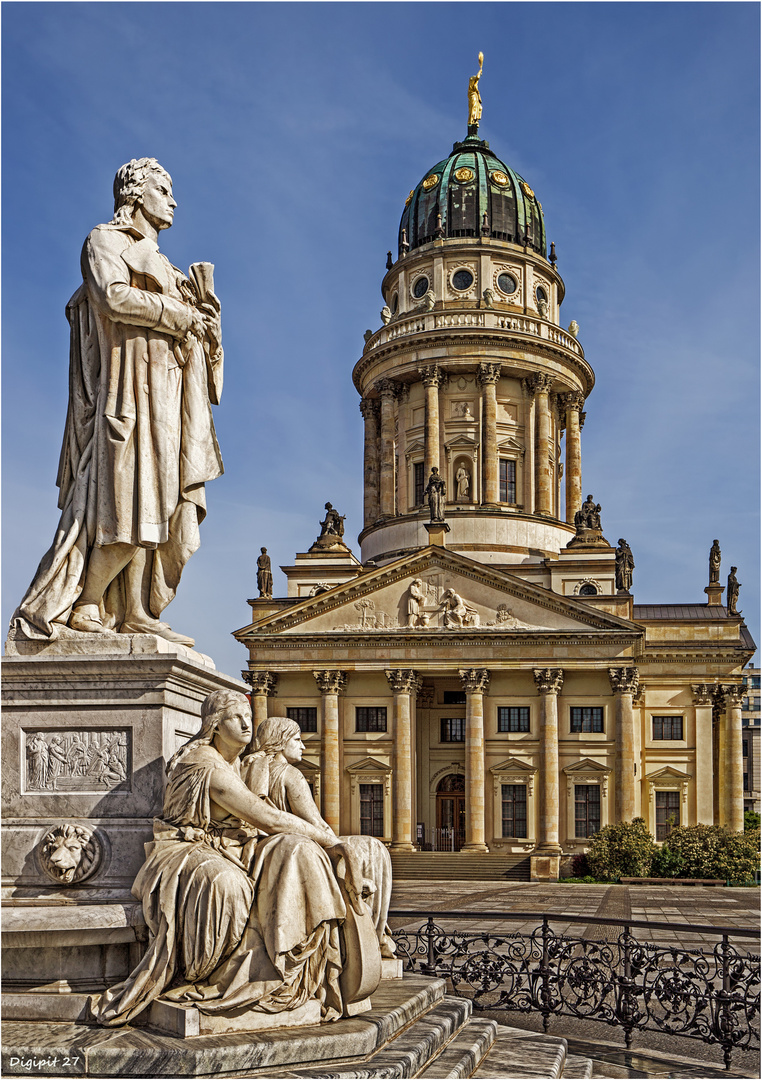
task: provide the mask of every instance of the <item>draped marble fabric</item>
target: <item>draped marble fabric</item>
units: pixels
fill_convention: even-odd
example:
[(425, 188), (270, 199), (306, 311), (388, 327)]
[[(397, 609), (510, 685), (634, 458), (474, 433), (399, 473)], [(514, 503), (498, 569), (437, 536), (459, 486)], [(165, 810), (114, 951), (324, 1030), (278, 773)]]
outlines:
[(329, 858), (317, 844), (298, 833), (263, 836), (236, 818), (212, 819), (209, 787), (213, 773), (225, 769), (240, 777), (238, 763), (228, 764), (212, 746), (201, 743), (179, 760), (170, 773), (164, 806), (164, 819), (155, 821), (153, 848), (134, 883), (133, 894), (141, 900), (151, 937), (146, 955), (127, 980), (90, 1000), (93, 1018), (105, 1025), (126, 1024), (159, 996), (212, 1013), (249, 1008), (270, 1013), (293, 1009), (311, 999), (320, 999), (324, 1020), (341, 1015), (339, 925), (347, 913)]
[[(69, 404), (57, 480), (61, 516), (53, 544), (42, 559), (32, 583), (12, 620), (28, 638), (53, 639), (65, 624), (82, 587), (92, 546), (122, 542), (147, 547), (152, 561), (149, 608), (157, 618), (174, 597), (184, 565), (199, 546), (199, 525), (206, 513), (204, 485), (224, 472), (213, 425), (210, 397), (217, 404), (222, 384), (222, 360), (218, 358), (211, 386), (203, 344), (186, 336), (192, 321), (189, 280), (161, 254), (156, 243), (128, 225), (96, 226), (85, 242), (81, 259), (83, 282), (65, 309), (70, 326)], [(110, 587), (105, 599), (107, 623), (118, 629), (123, 611), (123, 587), (120, 574)]]

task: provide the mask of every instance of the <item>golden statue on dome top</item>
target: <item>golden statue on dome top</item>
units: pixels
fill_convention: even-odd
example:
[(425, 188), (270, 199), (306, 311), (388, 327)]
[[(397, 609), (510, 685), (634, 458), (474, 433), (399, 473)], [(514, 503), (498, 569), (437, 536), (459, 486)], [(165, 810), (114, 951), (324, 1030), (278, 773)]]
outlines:
[(478, 55), (479, 65), (479, 69), (477, 74), (469, 78), (468, 94), (469, 112), (468, 124), (469, 126), (469, 134), (476, 134), (482, 114), (482, 101), (478, 86), (482, 73), (484, 55), (480, 51)]

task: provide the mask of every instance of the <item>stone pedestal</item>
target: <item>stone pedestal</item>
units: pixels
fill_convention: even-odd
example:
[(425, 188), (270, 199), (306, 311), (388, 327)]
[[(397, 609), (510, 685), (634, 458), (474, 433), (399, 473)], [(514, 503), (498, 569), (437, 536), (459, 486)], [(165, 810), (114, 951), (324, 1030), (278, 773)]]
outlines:
[(712, 583), (705, 587), (704, 590), (707, 596), (707, 606), (722, 606), (722, 595), (724, 591), (724, 587), (718, 583)]
[(561, 857), (561, 853), (554, 855), (549, 855), (536, 852), (530, 853), (530, 881), (558, 881), (559, 877)]
[(445, 546), (445, 536), (450, 530), (450, 526), (444, 521), (432, 521), (424, 524), (429, 536), (429, 543), (433, 546)]
[[(3, 662), (3, 891), (9, 931), (3, 935), (4, 991), (87, 992), (128, 975), (141, 952), (146, 928), (136, 924), (131, 886), (144, 860), (144, 844), (152, 839), (153, 818), (162, 814), (166, 760), (199, 728), (202, 700), (214, 690), (248, 691), (244, 683), (217, 672), (209, 657), (151, 635), (80, 634), (66, 630), (50, 644), (9, 637)], [(74, 857), (80, 861), (67, 871), (56, 867), (55, 851), (65, 840), (74, 838)]]

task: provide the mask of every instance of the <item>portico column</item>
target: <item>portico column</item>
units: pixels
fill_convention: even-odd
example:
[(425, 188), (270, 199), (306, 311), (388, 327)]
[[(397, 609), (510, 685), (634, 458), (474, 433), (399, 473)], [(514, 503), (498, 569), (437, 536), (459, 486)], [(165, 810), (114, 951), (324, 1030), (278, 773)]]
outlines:
[(428, 478), (433, 467), (440, 469), (439, 387), (443, 380), (444, 374), (435, 364), (419, 369), (419, 374), (425, 389), (425, 421), (424, 476)]
[(347, 673), (337, 670), (313, 671), (322, 699), (321, 772), (321, 788), (322, 816), (335, 832), (340, 832), (340, 749), (338, 700), (347, 683)]
[(584, 395), (580, 392), (569, 392), (561, 395), (566, 421), (565, 506), (567, 523), (573, 524), (575, 515), (581, 506), (581, 461), (580, 416), (584, 403)]
[(696, 797), (696, 821), (700, 824), (714, 825), (713, 730), (712, 716), (713, 710), (713, 687), (709, 684), (691, 684), (695, 715), (696, 775), (695, 779)]
[(497, 504), (499, 499), (498, 453), (497, 446), (497, 412), (496, 387), (501, 371), (500, 365), (491, 363), (479, 363), (477, 379), (482, 389), (482, 442), (483, 446), (482, 469), (482, 504)]
[(612, 692), (616, 695), (615, 768), (615, 823), (631, 821), (635, 815), (634, 727), (633, 710), (633, 697), (638, 687), (639, 675), (637, 667), (609, 668), (609, 676)]
[(385, 674), (393, 693), (394, 728), (393, 787), (393, 818), (391, 851), (415, 851), (413, 839), (413, 784), (411, 728), (411, 695), (415, 694), (422, 681), (417, 671), (408, 670), (386, 670)]
[(540, 776), (539, 793), (539, 815), (536, 851), (541, 854), (558, 855), (562, 850), (559, 840), (559, 763), (558, 740), (558, 715), (557, 698), (563, 685), (564, 669), (534, 669), (533, 673), (536, 685), (540, 694), (541, 708), (539, 727)]
[(382, 379), (376, 385), (381, 400), (380, 415), (380, 447), (379, 492), (380, 514), (381, 518), (394, 516), (394, 402), (398, 385), (392, 379)]
[(363, 398), (360, 403), (360, 409), (364, 419), (364, 527), (371, 525), (379, 516), (379, 474), (378, 429), (379, 402), (373, 399)]
[(725, 826), (733, 832), (743, 832), (744, 822), (743, 792), (742, 723), (741, 705), (743, 694), (742, 685), (735, 684), (721, 684), (720, 689), (724, 699), (725, 715), (725, 738), (724, 743), (725, 757), (724, 770)]
[(465, 772), (466, 826), (465, 843), (461, 849), (465, 852), (485, 852), (489, 850), (485, 842), (485, 765), (483, 695), (489, 687), (490, 675), (488, 669), (468, 669), (458, 671), (466, 695)]
[(241, 673), (243, 679), (251, 688), (251, 698), (253, 733), (252, 743), (244, 750), (244, 755), (253, 752), (254, 748), (253, 744), (258, 725), (268, 717), (267, 701), (269, 696), (276, 696), (277, 692), (275, 688), (279, 677), (275, 672), (265, 671), (245, 671)]
[(551, 474), (549, 454), (551, 431), (551, 423), (549, 401), (549, 392), (553, 379), (548, 375), (537, 373), (528, 378), (527, 382), (535, 397), (536, 420), (535, 425), (535, 513), (550, 515), (552, 511), (551, 501), (552, 495)]

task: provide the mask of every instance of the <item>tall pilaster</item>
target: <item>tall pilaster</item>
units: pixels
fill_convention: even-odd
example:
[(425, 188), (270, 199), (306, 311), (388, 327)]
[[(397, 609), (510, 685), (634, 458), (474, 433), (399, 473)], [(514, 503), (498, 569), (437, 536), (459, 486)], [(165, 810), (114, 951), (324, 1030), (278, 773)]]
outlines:
[(444, 378), (444, 373), (435, 364), (418, 369), (425, 391), (424, 477), (429, 478), (432, 468), (440, 469), (440, 430), (439, 407), (439, 388)]
[(347, 673), (337, 670), (313, 671), (317, 685), (322, 697), (321, 788), (322, 816), (335, 832), (340, 832), (340, 748), (339, 725), (339, 695), (344, 691), (348, 678)]
[(489, 687), (490, 675), (488, 669), (460, 669), (461, 682), (466, 694), (465, 792), (466, 804), (466, 833), (463, 852), (485, 852), (489, 850), (485, 842), (485, 762), (483, 696)]
[(390, 379), (382, 379), (375, 385), (381, 399), (380, 414), (380, 451), (379, 474), (379, 508), (381, 518), (394, 516), (394, 440), (395, 434), (394, 411), (394, 403), (397, 391), (397, 383)]
[(360, 403), (360, 408), (364, 421), (364, 526), (366, 527), (376, 521), (379, 516), (379, 432), (378, 428), (379, 408), (379, 401), (368, 398), (363, 398)]
[(630, 822), (635, 815), (635, 777), (633, 697), (638, 687), (639, 675), (637, 667), (609, 668), (609, 676), (612, 692), (616, 697), (615, 738), (615, 822)]
[(714, 823), (713, 776), (713, 735), (712, 724), (713, 688), (711, 684), (702, 683), (691, 686), (695, 716), (696, 773), (695, 778), (696, 802), (696, 822), (710, 825)]
[(270, 696), (276, 696), (277, 692), (276, 687), (278, 680), (278, 673), (267, 671), (247, 671), (242, 672), (242, 678), (251, 688), (251, 696), (253, 735), (252, 742), (245, 750), (244, 754), (253, 752), (257, 728), (262, 721), (267, 719), (268, 713), (267, 701)]
[(538, 373), (527, 378), (527, 384), (535, 397), (535, 502), (534, 513), (550, 515), (552, 511), (552, 482), (549, 451), (551, 435), (551, 423), (549, 399), (549, 391), (553, 381), (549, 375)]
[(561, 403), (565, 411), (566, 431), (565, 491), (566, 499), (566, 521), (573, 525), (575, 515), (581, 506), (581, 459), (580, 414), (583, 408), (585, 399), (581, 392), (567, 392), (561, 396)]
[(482, 504), (497, 504), (499, 500), (499, 485), (497, 439), (497, 411), (496, 386), (500, 376), (501, 365), (492, 363), (480, 363), (478, 369), (478, 381), (482, 389), (482, 438), (483, 446), (482, 469)]
[(558, 740), (558, 712), (557, 699), (563, 685), (564, 669), (533, 669), (535, 683), (540, 694), (541, 708), (539, 727), (540, 777), (539, 790), (539, 815), (536, 850), (541, 854), (556, 855), (562, 851), (559, 841), (559, 763)]
[(743, 786), (742, 729), (742, 715), (741, 708), (743, 689), (740, 684), (720, 684), (719, 689), (723, 697), (725, 714), (724, 721), (724, 798), (725, 820), (720, 822), (733, 832), (742, 832), (744, 824)]
[(394, 732), (393, 817), (391, 851), (415, 851), (413, 839), (413, 786), (411, 720), (411, 698), (417, 691), (422, 681), (417, 672), (411, 669), (401, 670), (386, 670), (385, 674), (393, 692)]

